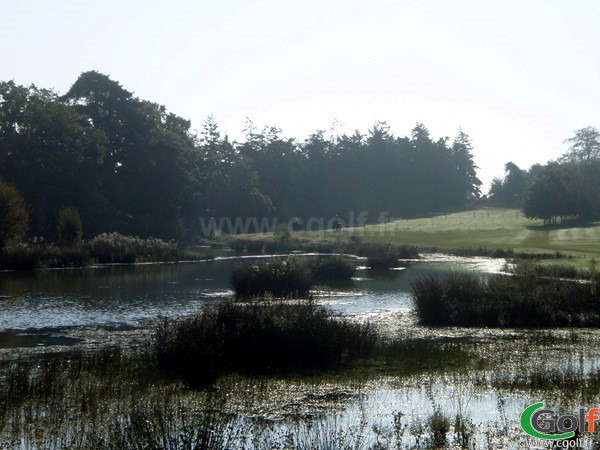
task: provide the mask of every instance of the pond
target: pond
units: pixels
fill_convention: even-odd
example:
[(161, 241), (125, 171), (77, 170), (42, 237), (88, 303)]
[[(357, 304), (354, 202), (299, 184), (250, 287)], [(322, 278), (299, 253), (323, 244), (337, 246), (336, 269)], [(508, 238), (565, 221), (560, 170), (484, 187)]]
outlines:
[[(338, 429), (354, 430), (348, 439), (358, 439), (371, 445), (390, 436), (398, 424), (402, 423), (405, 445), (415, 445), (433, 413), (438, 409), (451, 418), (460, 413), (471, 422), (478, 448), (514, 448), (523, 443), (513, 438), (521, 433), (518, 424), (519, 413), (527, 406), (541, 400), (564, 406), (572, 406), (589, 399), (563, 391), (532, 393), (527, 382), (528, 378), (545, 376), (550, 368), (570, 380), (585, 380), (587, 375), (597, 373), (600, 336), (596, 330), (503, 330), (423, 327), (417, 324), (411, 294), (411, 283), (422, 276), (454, 270), (479, 272), (484, 276), (502, 272), (506, 262), (501, 259), (455, 257), (431, 253), (419, 260), (400, 260), (397, 268), (383, 272), (373, 272), (364, 267), (365, 261), (354, 257), (359, 267), (351, 283), (337, 286), (319, 286), (314, 292), (315, 301), (329, 307), (336, 314), (374, 323), (388, 336), (439, 342), (447, 354), (464, 347), (442, 372), (423, 371), (408, 375), (406, 370), (383, 370), (380, 376), (334, 376), (315, 380), (297, 379), (230, 377), (219, 382), (216, 391), (226, 392), (220, 404), (221, 409), (248, 420), (270, 421), (271, 429), (283, 433), (298, 419), (321, 418)], [(108, 345), (135, 348), (147, 345), (159, 318), (184, 316), (195, 313), (202, 305), (233, 296), (229, 281), (234, 268), (269, 256), (253, 256), (226, 253), (211, 260), (185, 263), (95, 267), (75, 270), (50, 270), (27, 273), (0, 272), (0, 357), (9, 358), (25, 353), (59, 352), (71, 348), (94, 349)], [(482, 359), (481, 367), (475, 370), (460, 370), (461, 358)], [(482, 360), (495, 360), (498, 364), (491, 370)], [(313, 254), (298, 254), (303, 258), (318, 258)]]
[[(59, 346), (72, 344), (85, 345), (98, 345), (110, 343), (135, 343), (154, 326), (158, 317), (172, 317), (193, 314), (205, 303), (233, 296), (229, 279), (234, 268), (271, 255), (247, 256), (221, 256), (211, 260), (189, 263), (107, 266), (67, 270), (44, 270), (29, 272), (0, 272), (0, 349), (27, 347)], [(386, 272), (372, 273), (358, 261), (359, 268), (352, 283), (341, 286), (320, 286), (314, 291), (315, 301), (329, 306), (336, 314), (354, 316), (375, 322), (409, 320), (413, 308), (410, 284), (423, 275), (451, 270), (477, 270), (485, 273), (501, 271), (505, 260), (484, 258), (459, 258), (442, 255), (428, 255), (423, 261), (401, 261), (398, 268)], [(300, 254), (305, 258), (316, 258), (320, 255)]]

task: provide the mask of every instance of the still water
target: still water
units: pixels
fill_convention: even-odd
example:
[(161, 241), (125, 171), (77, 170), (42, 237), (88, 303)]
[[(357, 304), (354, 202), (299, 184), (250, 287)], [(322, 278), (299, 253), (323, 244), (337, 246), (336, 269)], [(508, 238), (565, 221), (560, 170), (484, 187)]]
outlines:
[[(133, 342), (153, 328), (158, 317), (172, 317), (193, 314), (204, 304), (234, 295), (230, 287), (231, 272), (237, 267), (254, 263), (260, 257), (238, 256), (221, 256), (212, 260), (191, 263), (155, 264), (97, 267), (73, 270), (45, 270), (30, 272), (0, 272), (0, 348), (61, 346), (70, 344), (99, 345), (110, 343), (107, 339)], [(357, 258), (358, 269), (352, 283), (339, 286), (319, 286), (314, 292), (315, 301), (329, 306), (335, 313), (375, 321), (409, 319), (412, 310), (411, 283), (423, 275), (455, 269), (493, 272), (501, 269), (505, 261), (482, 258), (457, 258), (440, 255), (430, 255), (422, 261), (401, 261), (396, 269), (375, 274), (363, 266), (364, 262)], [(316, 258), (320, 255), (304, 255), (303, 258)]]

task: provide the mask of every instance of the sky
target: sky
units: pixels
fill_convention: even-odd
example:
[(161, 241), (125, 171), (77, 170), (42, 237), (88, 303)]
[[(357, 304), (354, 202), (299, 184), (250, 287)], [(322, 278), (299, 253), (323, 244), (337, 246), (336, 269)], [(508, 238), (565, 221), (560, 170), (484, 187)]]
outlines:
[(600, 127), (600, 2), (596, 0), (368, 0), (304, 0), (300, 1), (270, 0), (172, 0), (168, 1), (0, 0), (0, 80), (66, 92), (81, 73), (92, 69), (108, 75), (138, 97), (165, 105), (169, 111), (191, 120), (193, 129), (199, 129), (210, 114), (216, 118), (222, 132), (234, 140), (243, 140), (246, 117), (257, 126), (278, 126), (286, 137), (302, 140), (316, 130), (342, 133), (367, 132), (376, 121), (386, 121), (396, 136), (407, 136), (418, 121), (426, 125), (434, 138), (456, 136), (459, 127), (471, 137), (479, 176), (486, 191), (493, 176), (503, 177), (504, 163), (511, 161), (523, 168), (557, 158), (568, 149), (564, 140), (574, 135), (574, 130), (588, 126)]

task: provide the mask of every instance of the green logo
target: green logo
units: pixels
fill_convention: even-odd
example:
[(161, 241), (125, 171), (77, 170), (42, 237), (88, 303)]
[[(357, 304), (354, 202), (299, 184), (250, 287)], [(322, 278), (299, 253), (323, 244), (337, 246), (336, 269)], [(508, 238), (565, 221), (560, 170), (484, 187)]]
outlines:
[[(547, 409), (541, 409), (545, 406), (543, 402), (539, 402), (528, 407), (521, 413), (520, 420), (521, 427), (526, 433), (535, 438), (549, 440), (554, 440), (569, 439), (575, 436), (575, 431), (579, 426), (579, 421), (577, 417), (573, 415), (564, 415), (556, 417), (554, 411)], [(559, 430), (560, 434), (554, 434)]]

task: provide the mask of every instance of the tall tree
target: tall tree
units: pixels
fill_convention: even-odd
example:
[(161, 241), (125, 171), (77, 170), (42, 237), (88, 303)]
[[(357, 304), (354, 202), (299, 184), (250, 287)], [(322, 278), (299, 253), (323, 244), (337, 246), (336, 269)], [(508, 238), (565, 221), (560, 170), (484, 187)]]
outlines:
[(576, 130), (574, 136), (564, 141), (569, 144), (568, 152), (561, 157), (561, 161), (565, 162), (572, 161), (588, 161), (600, 158), (600, 131), (594, 127), (590, 126)]
[(100, 189), (100, 167), (103, 161), (106, 139), (104, 133), (83, 121), (73, 109), (61, 103), (56, 95), (51, 91), (30, 87), (19, 86), (12, 82), (0, 83), (0, 174), (17, 186), (31, 207), (31, 233), (52, 238), (56, 236), (56, 227), (58, 211), (63, 204), (71, 204), (78, 208), (86, 222), (95, 223), (101, 220), (98, 207), (103, 201)]
[(95, 71), (83, 73), (62, 99), (78, 112), (83, 122), (88, 122), (107, 136), (106, 153), (102, 169), (103, 187), (109, 208), (105, 212), (109, 222), (119, 231), (147, 236), (159, 236), (165, 238), (183, 238), (197, 215), (199, 206), (194, 200), (196, 179), (193, 171), (195, 148), (195, 139), (190, 130), (190, 122), (167, 112), (163, 106), (136, 98), (117, 82), (102, 74)]
[(475, 165), (472, 152), (473, 148), (471, 140), (468, 134), (459, 129), (458, 134), (453, 142), (451, 151), (454, 174), (456, 178), (456, 191), (457, 199), (461, 199), (465, 200), (479, 197), (481, 193), (481, 182), (477, 176), (476, 171), (478, 167)]
[(227, 136), (222, 137), (215, 119), (211, 116), (204, 123), (200, 134), (198, 150), (199, 154), (198, 169), (200, 183), (199, 188), (202, 207), (201, 216), (205, 217), (230, 218), (237, 218), (258, 217), (268, 215), (271, 211), (271, 200), (259, 190), (257, 170), (250, 163), (248, 157), (240, 153), (230, 141)]

